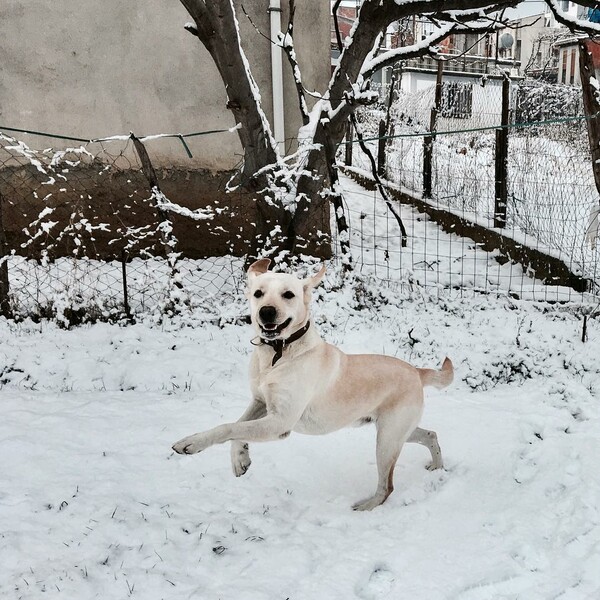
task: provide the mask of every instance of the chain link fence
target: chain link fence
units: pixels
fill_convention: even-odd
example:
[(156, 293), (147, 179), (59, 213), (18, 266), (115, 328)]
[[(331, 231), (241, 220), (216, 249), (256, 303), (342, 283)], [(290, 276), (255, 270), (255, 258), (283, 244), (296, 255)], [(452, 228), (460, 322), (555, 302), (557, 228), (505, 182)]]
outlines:
[[(592, 171), (584, 119), (561, 117), (561, 106), (574, 114), (582, 111), (575, 89), (553, 96), (538, 85), (512, 84), (508, 152), (506, 162), (507, 201), (501, 230), (496, 225), (498, 204), (497, 141), (495, 128), (502, 123), (502, 89), (483, 81), (468, 94), (459, 86), (442, 88), (434, 136), (429, 130), (435, 89), (397, 96), (387, 116), (384, 104), (358, 113), (358, 126), (373, 154), (384, 152), (381, 176), (388, 190), (372, 190), (371, 161), (353, 144), (352, 168), (362, 179), (363, 187), (343, 177), (339, 187), (349, 231), (338, 237), (336, 261), (343, 264), (340, 240), (349, 241), (353, 269), (384, 281), (444, 290), (505, 293), (521, 298), (558, 301), (578, 300), (600, 295), (600, 258), (594, 225), (599, 204)], [(93, 320), (115, 320), (173, 312), (183, 306), (203, 306), (213, 315), (237, 304), (243, 284), (246, 258), (256, 240), (257, 206), (251, 197), (227, 190), (230, 173), (214, 174), (181, 168), (153, 168), (151, 156), (160, 140), (148, 144), (128, 135), (84, 144), (65, 150), (35, 150), (10, 135), (0, 134), (0, 311), (15, 317), (55, 318), (66, 325)], [(431, 197), (423, 197), (424, 149), (431, 140)], [(380, 137), (380, 120), (387, 120), (392, 129)], [(329, 229), (335, 234), (337, 209)]]
[(121, 319), (144, 313), (159, 313), (175, 309), (177, 304), (222, 303), (237, 296), (243, 275), (244, 257), (252, 243), (256, 208), (240, 193), (226, 193), (228, 174), (215, 175), (180, 169), (160, 169), (154, 173), (156, 181), (150, 181), (131, 136), (90, 143), (61, 151), (31, 149), (24, 142), (0, 133), (0, 269), (2, 312), (17, 317), (53, 317), (66, 324), (101, 319)]
[[(411, 95), (400, 91), (392, 103), (389, 118), (383, 106), (363, 109), (359, 121), (368, 145), (374, 154), (385, 151), (385, 164), (379, 175), (407, 198), (414, 199), (413, 205), (433, 209), (444, 224), (443, 213), (460, 218), (460, 222), (499, 234), (510, 247), (506, 252), (496, 252), (500, 264), (491, 278), (480, 275), (491, 271), (487, 255), (475, 258), (477, 246), (489, 250), (494, 246), (476, 236), (468, 242), (475, 252), (463, 252), (465, 241), (448, 239), (440, 245), (438, 231), (422, 231), (420, 235), (431, 235), (430, 245), (437, 245), (448, 260), (465, 267), (455, 268), (451, 285), (467, 289), (476, 281), (480, 291), (505, 290), (519, 296), (547, 300), (571, 300), (600, 294), (600, 248), (596, 243), (599, 201), (592, 168), (585, 119), (582, 114), (581, 92), (577, 88), (529, 82), (511, 83), (509, 100), (508, 148), (504, 183), (507, 187), (503, 221), (498, 229), (497, 130), (502, 124), (502, 87), (481, 83), (472, 87), (469, 103), (453, 86), (442, 87), (441, 101), (437, 108), (435, 136), (429, 131), (432, 110), (435, 106), (435, 85)], [(573, 276), (565, 287), (565, 276), (555, 278), (534, 265), (540, 265), (540, 253), (561, 270), (567, 269)], [(432, 140), (431, 195), (424, 194), (425, 150), (428, 138)], [(351, 163), (363, 173), (371, 173), (371, 160), (355, 148)], [(426, 272), (416, 278), (436, 285), (447, 276), (435, 273), (441, 269), (430, 262)], [(419, 275), (421, 259), (405, 261), (404, 271)], [(387, 117), (392, 125), (382, 142), (379, 123)], [(462, 228), (445, 223), (449, 234)], [(380, 272), (388, 268), (384, 259), (379, 266)], [(527, 263), (527, 252), (538, 257)], [(475, 110), (478, 105), (488, 110)]]

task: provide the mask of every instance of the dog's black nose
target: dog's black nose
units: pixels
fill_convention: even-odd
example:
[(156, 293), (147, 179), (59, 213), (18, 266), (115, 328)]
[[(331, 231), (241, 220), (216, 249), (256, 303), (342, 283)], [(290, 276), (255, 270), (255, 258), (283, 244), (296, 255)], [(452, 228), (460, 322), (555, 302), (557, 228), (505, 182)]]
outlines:
[(276, 320), (277, 311), (275, 307), (271, 306), (263, 306), (259, 311), (259, 317), (263, 323), (272, 323)]

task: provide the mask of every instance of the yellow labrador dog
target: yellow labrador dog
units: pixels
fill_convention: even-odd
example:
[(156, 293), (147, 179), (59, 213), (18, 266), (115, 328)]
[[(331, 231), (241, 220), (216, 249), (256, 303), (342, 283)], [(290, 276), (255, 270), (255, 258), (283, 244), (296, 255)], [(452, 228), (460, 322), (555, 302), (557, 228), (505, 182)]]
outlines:
[(248, 268), (248, 295), (250, 302), (252, 322), (258, 334), (257, 346), (251, 358), (250, 379), (253, 400), (238, 422), (220, 425), (210, 430), (192, 435), (177, 442), (172, 448), (179, 454), (195, 454), (213, 445), (231, 441), (231, 458), (235, 476), (242, 476), (250, 465), (248, 442), (262, 442), (285, 438), (292, 431), (308, 434), (325, 434), (353, 424), (359, 424), (373, 421), (377, 429), (376, 453), (378, 473), (378, 485), (374, 496), (354, 505), (354, 510), (370, 510), (384, 502), (393, 490), (393, 471), (403, 444), (408, 441), (422, 444), (428, 448), (432, 457), (429, 469), (442, 469), (442, 457), (435, 432), (417, 427), (423, 411), (423, 387), (429, 384), (443, 389), (453, 381), (453, 365), (446, 357), (441, 370), (419, 369), (396, 358), (380, 355), (348, 355), (322, 340), (310, 319), (309, 307), (312, 289), (319, 284), (325, 272), (325, 266), (315, 276), (302, 280), (290, 274), (268, 272), (269, 259), (260, 259)]

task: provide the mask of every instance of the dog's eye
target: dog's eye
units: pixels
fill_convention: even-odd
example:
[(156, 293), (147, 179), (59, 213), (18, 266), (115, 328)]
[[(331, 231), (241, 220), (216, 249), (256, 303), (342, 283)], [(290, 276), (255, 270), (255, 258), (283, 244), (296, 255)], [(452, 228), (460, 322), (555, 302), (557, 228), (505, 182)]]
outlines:
[(255, 298), (261, 298), (263, 296), (263, 292), (260, 290), (256, 290), (253, 295), (254, 295)]
[(296, 296), (295, 295), (294, 293), (290, 291), (287, 291), (282, 294), (282, 296), (283, 298), (288, 299), (292, 299)]

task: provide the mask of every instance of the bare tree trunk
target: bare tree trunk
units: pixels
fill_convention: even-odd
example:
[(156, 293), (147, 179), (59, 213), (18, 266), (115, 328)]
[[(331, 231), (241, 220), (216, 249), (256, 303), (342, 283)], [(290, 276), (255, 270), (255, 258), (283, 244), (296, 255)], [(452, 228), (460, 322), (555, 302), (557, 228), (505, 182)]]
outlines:
[[(592, 77), (596, 78), (593, 56), (589, 45), (593, 43), (590, 39), (581, 39), (579, 43), (580, 76), (583, 94), (583, 102), (590, 148), (594, 178), (597, 190), (600, 195), (600, 90), (591, 81)], [(600, 203), (590, 212), (588, 227), (586, 233), (586, 239), (592, 248), (596, 248), (597, 240), (600, 229)]]
[[(274, 175), (266, 172), (277, 163), (278, 155), (273, 137), (261, 106), (259, 90), (253, 78), (241, 45), (235, 10), (238, 0), (180, 0), (196, 23), (185, 28), (198, 38), (211, 55), (224, 82), (229, 100), (227, 105), (239, 125), (238, 134), (244, 150), (244, 166), (240, 183), (244, 189), (256, 194), (261, 221), (258, 225), (259, 235), (271, 235), (274, 228), (286, 231), (290, 241), (286, 247), (293, 252), (323, 255), (318, 230), (321, 224), (328, 222), (329, 194), (322, 192), (331, 186), (326, 148), (337, 149), (344, 136), (347, 120), (364, 99), (359, 98), (365, 90), (372, 73), (362, 71), (365, 60), (372, 52), (378, 38), (390, 23), (415, 14), (442, 14), (445, 21), (457, 21), (457, 16), (448, 11), (464, 11), (459, 17), (466, 22), (513, 4), (513, 0), (502, 0), (491, 5), (487, 0), (416, 0), (406, 3), (397, 3), (391, 0), (364, 0), (361, 5), (357, 24), (350, 39), (344, 48), (326, 94), (327, 99), (317, 124), (305, 167), (297, 180), (296, 193), (296, 209), (293, 219), (282, 205), (282, 201), (269, 192), (269, 185), (274, 183)], [(415, 46), (412, 56), (419, 56), (427, 52), (427, 48)], [(356, 85), (363, 77), (365, 81), (358, 95)], [(408, 52), (403, 58), (412, 58)], [(300, 96), (304, 93), (298, 86)]]
[(227, 107), (232, 113), (238, 126), (237, 132), (244, 151), (244, 163), (239, 184), (242, 189), (252, 194), (257, 206), (256, 232), (250, 252), (250, 258), (256, 258), (267, 245), (274, 252), (291, 248), (291, 243), (287, 238), (290, 222), (290, 215), (273, 193), (269, 193), (270, 179), (266, 169), (277, 164), (276, 145), (260, 103), (260, 93), (248, 66), (248, 62), (242, 48), (234, 7), (231, 0), (212, 0), (208, 2), (201, 0), (180, 0), (194, 20), (195, 26), (186, 26), (187, 30), (198, 38), (209, 52), (222, 78), (228, 97)]
[(242, 125), (237, 130), (244, 152), (244, 163), (241, 185), (246, 189), (252, 191), (262, 190), (266, 185), (266, 178), (262, 175), (257, 175), (261, 169), (276, 162), (275, 142), (260, 105), (257, 85), (249, 71), (248, 63), (242, 49), (236, 18), (231, 0), (212, 0), (206, 3), (202, 0), (180, 0), (195, 22), (195, 28), (187, 26), (187, 30), (198, 38), (209, 52), (223, 80), (228, 98), (227, 108), (231, 110), (237, 124)]
[(330, 186), (327, 161), (324, 148), (331, 147), (337, 148), (343, 139), (346, 132), (346, 122), (361, 104), (352, 100), (352, 84), (359, 76), (365, 59), (372, 50), (380, 34), (392, 22), (408, 14), (406, 5), (401, 6), (394, 3), (384, 3), (377, 0), (365, 0), (360, 9), (358, 26), (354, 33), (351, 43), (344, 49), (330, 85), (329, 92), (334, 116), (324, 109), (318, 120), (313, 141), (314, 149), (310, 151), (307, 166), (298, 183), (298, 218), (294, 228), (294, 234), (299, 240), (310, 236), (310, 229), (305, 228), (312, 215), (319, 210), (318, 204), (323, 202), (319, 195), (323, 189)]
[(583, 39), (579, 41), (579, 63), (580, 73), (583, 95), (583, 103), (592, 161), (592, 165), (596, 186), (600, 194), (600, 99), (598, 96), (600, 92), (590, 81), (593, 76), (595, 79), (595, 70), (592, 53), (589, 48), (589, 44), (594, 43), (588, 39)]

